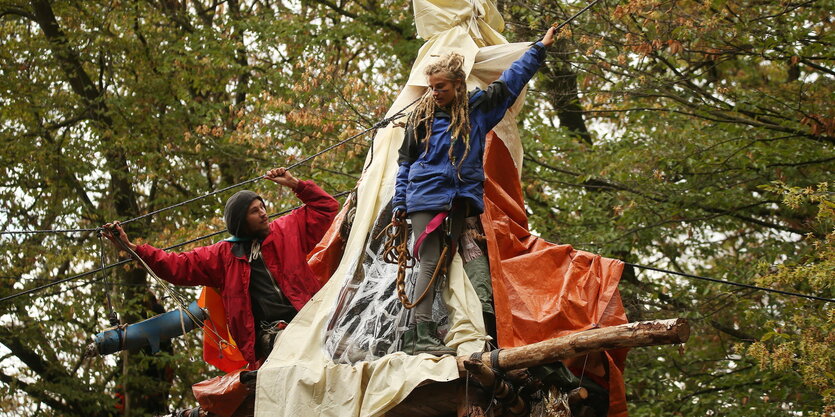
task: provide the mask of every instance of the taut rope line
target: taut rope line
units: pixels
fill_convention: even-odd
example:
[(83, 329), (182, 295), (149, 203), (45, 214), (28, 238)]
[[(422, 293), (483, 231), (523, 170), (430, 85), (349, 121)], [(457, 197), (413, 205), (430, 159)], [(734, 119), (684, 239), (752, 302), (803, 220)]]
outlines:
[[(316, 157), (321, 155), (329, 151), (371, 131), (379, 129), (386, 126), (393, 121), (405, 116), (403, 112), (417, 102), (420, 99), (416, 99), (391, 116), (383, 119), (376, 123), (371, 127), (334, 144), (287, 167), (287, 170), (291, 170), (296, 167), (305, 163)], [(120, 222), (123, 225), (175, 208), (179, 207), (198, 200), (204, 198), (211, 196), (263, 179), (263, 176), (259, 176), (221, 189), (166, 207), (141, 215), (137, 217)]]
[[(291, 170), (358, 137), (387, 126), (388, 124), (405, 116), (404, 111), (416, 103), (421, 98), (418, 98), (405, 106), (391, 116), (383, 119), (379, 121), (372, 126), (362, 131), (336, 143), (287, 167), (287, 170)], [(179, 207), (201, 199), (222, 193), (226, 191), (252, 183), (257, 181), (263, 179), (263, 175), (207, 193), (157, 210), (120, 222), (123, 225)], [(7, 234), (34, 234), (57, 233), (100, 232), (102, 228), (80, 228), (78, 229), (59, 229), (37, 230), (16, 230), (0, 231), (0, 235)]]
[[(67, 282), (130, 263), (133, 259), (126, 259), (105, 266), (97, 269), (85, 272), (49, 283), (0, 298), (0, 303), (22, 296), (30, 294)], [(202, 240), (226, 233), (226, 229), (191, 239), (162, 249), (168, 251), (174, 249)], [(271, 215), (270, 219), (287, 213), (302, 206), (299, 205)], [(352, 191), (344, 191), (331, 196), (337, 198), (348, 194)], [(93, 283), (93, 280), (88, 283)]]

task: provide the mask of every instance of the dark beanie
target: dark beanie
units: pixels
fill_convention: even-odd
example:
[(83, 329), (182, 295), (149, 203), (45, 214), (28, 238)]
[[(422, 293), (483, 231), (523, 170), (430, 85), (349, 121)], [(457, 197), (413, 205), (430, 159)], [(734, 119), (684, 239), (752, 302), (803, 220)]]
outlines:
[(243, 190), (237, 192), (227, 200), (224, 211), (224, 219), (229, 233), (237, 237), (245, 237), (246, 231), (244, 221), (246, 217), (248, 209), (253, 200), (258, 199), (265, 202), (259, 195), (252, 191), (248, 190)]

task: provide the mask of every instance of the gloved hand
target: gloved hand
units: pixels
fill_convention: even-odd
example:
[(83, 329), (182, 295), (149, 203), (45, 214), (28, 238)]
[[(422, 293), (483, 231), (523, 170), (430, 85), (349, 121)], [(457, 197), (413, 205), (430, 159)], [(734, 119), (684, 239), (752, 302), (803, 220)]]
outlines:
[(399, 223), (405, 220), (406, 215), (406, 211), (405, 207), (400, 206), (393, 208), (392, 215), (392, 222), (395, 223)]

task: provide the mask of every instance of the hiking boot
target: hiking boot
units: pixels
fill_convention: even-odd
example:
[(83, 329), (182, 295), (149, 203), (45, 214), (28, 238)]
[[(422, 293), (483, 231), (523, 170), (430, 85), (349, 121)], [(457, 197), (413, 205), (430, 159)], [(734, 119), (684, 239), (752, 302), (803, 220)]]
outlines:
[(416, 328), (416, 340), (413, 354), (428, 353), (436, 356), (440, 356), (448, 354), (454, 355), (456, 354), (456, 350), (446, 346), (437, 336), (437, 324), (433, 322), (418, 322)]
[(409, 355), (413, 355), (414, 353), (416, 338), (416, 325), (411, 323), (405, 332), (401, 336), (401, 343), (400, 350)]

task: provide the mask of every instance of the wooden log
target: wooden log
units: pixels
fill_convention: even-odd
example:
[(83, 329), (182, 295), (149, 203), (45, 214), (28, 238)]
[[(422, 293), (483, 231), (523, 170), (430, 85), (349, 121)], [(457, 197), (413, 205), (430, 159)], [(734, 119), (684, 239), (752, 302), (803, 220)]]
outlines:
[(495, 373), (481, 361), (477, 360), (465, 360), (464, 365), (465, 369), (470, 372), (470, 377), (484, 387), (492, 387), (495, 383)]
[[(524, 346), (500, 350), (498, 355), (497, 368), (504, 371), (525, 368), (547, 364), (593, 352), (634, 347), (684, 343), (689, 339), (690, 328), (686, 319), (674, 319), (629, 323), (623, 325), (593, 329)], [(471, 356), (458, 356), (458, 370), (463, 375), (465, 371), (464, 361), (469, 360)], [(492, 366), (490, 351), (481, 354), (481, 361)]]
[(583, 387), (578, 387), (569, 392), (567, 396), (567, 401), (570, 406), (575, 405), (588, 398), (588, 390)]
[(512, 415), (519, 415), (523, 414), (527, 407), (526, 403), (512, 388), (507, 382), (496, 376), (494, 371), (479, 360), (464, 360), (464, 367), (470, 372), (469, 376), (487, 390), (495, 389), (495, 398), (501, 403), (503, 407), (509, 410)]
[[(685, 319), (670, 319), (654, 321), (630, 323), (624, 325), (590, 330), (525, 346), (501, 350), (498, 355), (498, 367), (512, 376), (515, 370), (550, 363), (598, 351), (634, 347), (684, 343), (689, 337), (690, 327)], [(455, 415), (461, 403), (461, 388), (465, 386), (465, 380), (461, 378), (455, 381), (431, 383), (416, 388), (403, 402), (386, 414), (392, 417), (408, 416), (415, 417), (430, 417)], [(480, 360), (472, 360), (473, 377), (476, 371), (483, 374), (485, 386), (490, 386), (490, 378), (496, 378), (489, 366), (491, 363), (490, 352), (482, 354)], [(470, 356), (459, 356), (457, 360), (462, 377), (466, 374), (464, 362), (470, 360)], [(589, 394), (585, 389), (573, 391), (569, 396), (575, 395), (581, 398)], [(580, 411), (580, 416), (595, 414), (591, 408), (585, 407)], [(475, 400), (479, 395), (471, 390), (469, 395)], [(486, 401), (488, 397), (482, 396), (478, 401)], [(254, 373), (246, 379), (256, 377)]]

